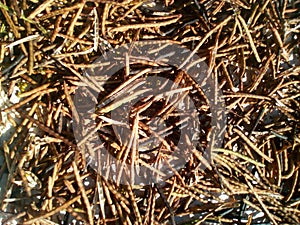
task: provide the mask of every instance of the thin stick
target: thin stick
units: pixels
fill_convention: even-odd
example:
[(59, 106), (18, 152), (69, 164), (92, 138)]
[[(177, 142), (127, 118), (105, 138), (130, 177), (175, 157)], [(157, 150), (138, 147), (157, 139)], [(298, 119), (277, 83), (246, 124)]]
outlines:
[(120, 27), (111, 28), (109, 31), (112, 32), (124, 32), (130, 29), (140, 29), (141, 27), (144, 28), (149, 28), (165, 26), (175, 23), (179, 20), (181, 16), (180, 15), (175, 18), (167, 21), (152, 23), (134, 24), (120, 26)]
[(30, 102), (30, 101), (47, 93), (49, 93), (57, 91), (56, 87), (51, 89), (43, 90), (43, 91), (36, 93), (20, 102), (13, 105), (4, 109), (3, 112), (9, 112), (13, 110), (17, 109), (24, 105), (28, 102)]
[(269, 162), (273, 162), (273, 159), (266, 155), (257, 147), (253, 143), (243, 132), (236, 128), (233, 128), (233, 131), (237, 133), (250, 147), (262, 157)]
[(256, 59), (260, 64), (261, 60), (258, 53), (253, 40), (249, 30), (245, 21), (240, 14), (239, 16), (238, 14), (238, 19), (239, 19), (241, 23), (244, 28), (249, 40), (251, 48), (253, 51), (254, 55)]
[(252, 163), (253, 164), (257, 166), (264, 167), (266, 166), (262, 163), (258, 162), (255, 160), (248, 157), (237, 152), (233, 152), (235, 151), (219, 148), (217, 149), (213, 149), (213, 152), (221, 152), (234, 155), (240, 158)]
[(222, 97), (225, 97), (223, 98), (232, 97), (240, 97), (251, 98), (265, 100), (272, 101), (272, 98), (270, 97), (258, 95), (245, 93), (235, 93), (231, 94), (228, 94)]
[(111, 4), (107, 3), (106, 2), (103, 10), (103, 12), (101, 24), (101, 30), (103, 37), (106, 37), (106, 29), (105, 24), (106, 26), (106, 20), (108, 16), (110, 7), (111, 7)]
[(30, 19), (34, 19), (35, 17), (49, 6), (52, 5), (50, 4), (56, 0), (48, 0), (44, 2), (37, 7), (27, 18)]
[(262, 207), (262, 208), (264, 211), (268, 216), (273, 223), (273, 224), (277, 225), (278, 224), (271, 213), (269, 211), (259, 196), (255, 191), (252, 185), (248, 180), (246, 177), (246, 181), (252, 192)]
[(90, 203), (86, 192), (81, 178), (75, 161), (73, 161), (72, 164), (73, 169), (76, 180), (83, 199), (83, 201), (86, 207), (89, 223), (90, 224), (94, 224), (92, 212)]
[[(65, 203), (51, 211), (35, 218), (28, 220), (22, 223), (25, 225), (30, 225), (43, 219), (48, 218), (64, 210), (71, 205), (80, 199), (83, 196), (79, 195), (81, 196), (77, 196)], [(91, 190), (86, 191), (86, 194), (88, 194), (92, 192), (93, 190), (89, 189)]]
[(54, 17), (58, 15), (63, 14), (66, 12), (68, 12), (79, 8), (83, 6), (81, 5), (85, 3), (78, 3), (72, 6), (68, 7), (67, 7), (60, 9), (57, 10), (44, 15), (39, 18), (36, 19), (40, 21), (45, 20), (49, 18)]
[(36, 34), (27, 36), (26, 37), (15, 41), (5, 46), (5, 48), (11, 48), (20, 44), (31, 41), (38, 39), (40, 37), (42, 37), (38, 34)]

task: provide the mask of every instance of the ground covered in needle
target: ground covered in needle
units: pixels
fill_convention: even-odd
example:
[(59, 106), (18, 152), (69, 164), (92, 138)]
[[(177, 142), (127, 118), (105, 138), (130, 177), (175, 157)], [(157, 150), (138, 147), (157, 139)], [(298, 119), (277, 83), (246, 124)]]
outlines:
[[(51, 0), (43, 1), (25, 0), (21, 1), (8, 0), (0, 2), (0, 104), (1, 108), (0, 127), (0, 220), (2, 224), (200, 224), (300, 224), (300, 122), (300, 58), (299, 54), (300, 24), (300, 0), (247, 0), (133, 1), (127, 0), (121, 1), (83, 0), (79, 1)], [(155, 171), (154, 164), (163, 159), (168, 159), (179, 144), (179, 136), (184, 136), (179, 127), (187, 121), (180, 121), (180, 113), (164, 99), (155, 94), (142, 99), (125, 112), (122, 108), (126, 102), (144, 94), (149, 90), (134, 91), (149, 77), (155, 77), (159, 75), (179, 86), (176, 90), (167, 94), (176, 106), (183, 96), (196, 106), (199, 131), (196, 138), (199, 143), (192, 154), (180, 170), (171, 164), (167, 168), (174, 173), (160, 184), (125, 185), (123, 180), (130, 179), (126, 171), (121, 174), (119, 183), (98, 175), (97, 170), (105, 160), (97, 155), (101, 148), (107, 149), (110, 155), (127, 165), (145, 166), (155, 173), (166, 171)], [(216, 116), (208, 103), (207, 94), (190, 75), (162, 60), (154, 62), (145, 57), (116, 55), (114, 59), (124, 56), (124, 67), (109, 77), (104, 73), (94, 78), (89, 74), (112, 69), (116, 64), (95, 65), (95, 60), (125, 44), (138, 53), (143, 46), (133, 44), (143, 40), (146, 45), (160, 47), (150, 49), (147, 53), (157, 55), (164, 60), (163, 50), (172, 45), (182, 46), (197, 55), (207, 67), (205, 71), (210, 80), (215, 81), (215, 87), (222, 91), (226, 124), (212, 123), (212, 119)], [(79, 87), (91, 87), (84, 97), (89, 97), (97, 102), (90, 119), (80, 121), (88, 103), (75, 97)], [(78, 145), (76, 132), (97, 134), (102, 145), (85, 145), (85, 139)], [(114, 128), (119, 126), (121, 133), (128, 129), (129, 144), (121, 141)], [(163, 118), (165, 122), (159, 131), (151, 128), (158, 123), (150, 124), (156, 118)], [(88, 130), (75, 130), (73, 124), (88, 123)], [(204, 150), (210, 143), (221, 143), (217, 148), (211, 147), (208, 158)], [(213, 136), (215, 125), (222, 131), (222, 138)], [(127, 128), (121, 120), (126, 115), (130, 115)], [(159, 82), (154, 84), (159, 90), (168, 85)], [(179, 60), (186, 56), (183, 52), (173, 57)], [(113, 112), (117, 112), (120, 118), (113, 117)], [(185, 137), (187, 144), (193, 141)]]

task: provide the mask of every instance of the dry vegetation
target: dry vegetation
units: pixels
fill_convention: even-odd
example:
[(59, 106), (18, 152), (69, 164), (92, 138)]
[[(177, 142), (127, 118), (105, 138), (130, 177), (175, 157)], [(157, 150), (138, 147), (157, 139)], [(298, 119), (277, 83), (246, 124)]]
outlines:
[[(300, 84), (299, 74), (300, 0), (224, 0), (159, 1), (155, 2), (90, 0), (84, 1), (49, 0), (45, 1), (21, 0), (1, 0), (0, 5), (0, 73), (2, 106), (1, 111), (0, 198), (2, 224), (9, 224), (14, 220), (21, 224), (225, 224), (300, 224), (299, 168), (300, 164)], [(200, 151), (189, 160), (185, 167), (161, 185), (134, 186), (118, 185), (97, 175), (76, 144), (72, 128), (74, 109), (73, 97), (78, 85), (84, 82), (91, 86), (91, 81), (84, 80), (84, 70), (96, 59), (106, 51), (124, 44), (141, 40), (180, 44), (197, 53), (206, 62), (213, 77), (217, 79), (225, 97), (227, 124), (222, 148), (212, 150), (212, 165), (203, 171), (199, 165), (203, 164)], [(141, 60), (136, 60), (116, 75), (113, 84), (109, 84), (102, 97), (108, 95), (112, 90), (126, 81), (130, 76), (148, 68), (148, 74), (156, 73), (164, 66)], [(114, 137), (110, 133), (98, 132), (102, 139), (107, 141), (112, 152), (122, 159), (122, 153), (118, 155)], [(197, 104), (202, 103), (202, 92), (192, 84), (196, 90), (190, 94)], [(171, 79), (179, 72), (172, 68), (161, 72)], [(204, 146), (210, 129), (204, 126), (202, 140)], [(210, 119), (208, 109), (198, 112), (206, 121)], [(162, 111), (161, 105), (157, 104), (152, 107)], [(188, 78), (182, 78), (181, 84), (188, 83)], [(10, 129), (4, 133), (4, 127), (10, 125)], [(140, 130), (147, 129), (139, 122)], [(170, 137), (169, 144), (176, 141)], [(144, 117), (153, 117), (151, 112)]]

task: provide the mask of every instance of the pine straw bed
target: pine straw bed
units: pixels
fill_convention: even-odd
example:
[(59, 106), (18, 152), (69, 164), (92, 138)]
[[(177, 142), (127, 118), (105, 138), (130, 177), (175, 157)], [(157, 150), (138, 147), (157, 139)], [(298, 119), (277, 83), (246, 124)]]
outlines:
[[(0, 171), (1, 185), (0, 200), (2, 224), (9, 224), (16, 220), (19, 224), (300, 224), (300, 187), (299, 182), (300, 151), (299, 112), (300, 96), (299, 61), (300, 1), (289, 0), (271, 1), (240, 0), (220, 1), (161, 1), (153, 2), (131, 1), (25, 1), (7, 1), (0, 2), (0, 37), (1, 43), (0, 56), (2, 109), (1, 166)], [(222, 148), (213, 150), (213, 166), (200, 170), (201, 157), (194, 155), (185, 166), (161, 185), (134, 186), (118, 185), (97, 175), (76, 144), (72, 128), (73, 97), (85, 69), (96, 59), (106, 51), (126, 43), (132, 43), (139, 40), (175, 42), (191, 50), (198, 48), (197, 54), (204, 59), (212, 72), (211, 76), (216, 77), (225, 97), (227, 124)], [(137, 72), (152, 66), (148, 63), (137, 61), (130, 66)], [(119, 77), (127, 71), (120, 71), (113, 88), (125, 82)], [(203, 128), (205, 142), (209, 128)], [(105, 141), (109, 138), (107, 133), (100, 133)], [(210, 118), (207, 110), (206, 121)], [(111, 91), (109, 85), (105, 93)], [(5, 133), (5, 127), (11, 127)], [(192, 97), (198, 100), (197, 94)], [(112, 145), (112, 152), (116, 151)]]

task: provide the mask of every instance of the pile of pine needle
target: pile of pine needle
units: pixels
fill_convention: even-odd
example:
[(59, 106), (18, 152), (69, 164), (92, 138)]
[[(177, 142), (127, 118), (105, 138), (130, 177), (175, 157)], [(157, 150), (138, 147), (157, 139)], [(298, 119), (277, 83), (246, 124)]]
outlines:
[[(43, 0), (39, 1), (29, 0), (1, 0), (0, 5), (0, 81), (1, 85), (0, 192), (0, 220), (2, 224), (206, 224), (300, 224), (300, 180), (299, 176), (300, 160), (300, 52), (299, 48), (300, 30), (300, 0), (217, 0), (163, 1), (121, 0), (117, 1), (103, 0)], [(98, 174), (83, 151), (77, 146), (72, 125), (76, 116), (74, 97), (79, 85), (91, 85), (91, 81), (87, 81), (85, 72), (95, 60), (107, 52), (124, 44), (130, 44), (139, 41), (160, 41), (166, 44), (176, 43), (196, 53), (207, 65), (211, 76), (217, 80), (225, 101), (226, 126), (220, 148), (212, 149), (212, 162), (204, 162), (200, 149), (186, 162), (186, 166), (160, 184), (132, 185), (118, 184)], [(99, 97), (99, 101), (123, 84), (133, 75), (146, 69), (149, 74), (162, 73), (172, 80), (181, 71), (155, 64), (143, 59), (136, 59), (130, 65), (120, 71), (104, 85), (105, 89)], [(205, 93), (195, 90), (189, 94), (199, 108), (199, 117), (203, 119), (201, 142), (205, 147), (210, 131), (210, 109), (201, 106)], [(98, 131), (99, 135), (112, 154), (122, 158), (116, 137), (111, 133)], [(144, 117), (153, 118), (165, 105), (157, 102)], [(139, 161), (150, 165), (151, 158), (140, 155)], [(102, 114), (93, 119), (100, 130)], [(111, 125), (110, 114), (105, 113), (106, 126)], [(137, 127), (147, 135), (144, 123), (140, 122)], [(174, 136), (167, 140), (169, 144), (177, 144)], [(210, 163), (204, 171), (200, 165)], [(187, 78), (183, 78), (182, 84), (188, 84)], [(170, 124), (177, 123), (176, 117)]]

